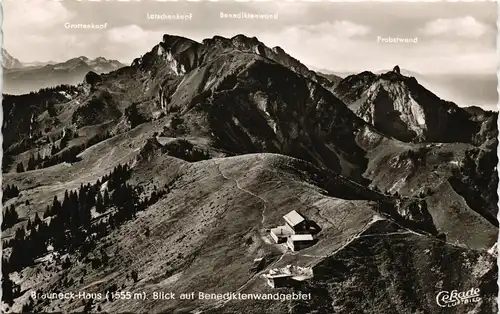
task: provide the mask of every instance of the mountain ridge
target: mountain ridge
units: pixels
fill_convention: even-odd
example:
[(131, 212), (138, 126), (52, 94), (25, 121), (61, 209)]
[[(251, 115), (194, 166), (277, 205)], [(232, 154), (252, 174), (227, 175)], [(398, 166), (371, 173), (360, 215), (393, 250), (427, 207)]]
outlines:
[[(242, 34), (236, 35), (230, 38), (219, 36), (204, 39), (199, 43), (193, 40), (180, 36), (171, 35), (165, 34), (161, 43), (154, 47), (153, 50), (157, 49), (157, 53), (168, 57), (173, 51), (173, 55), (177, 54), (184, 55), (180, 60), (176, 60), (179, 64), (179, 69), (173, 70), (176, 72), (184, 72), (202, 63), (204, 51), (213, 49), (214, 47), (225, 48), (235, 48), (241, 51), (254, 53), (283, 65), (291, 69), (295, 72), (323, 85), (329, 89), (333, 88), (332, 80), (336, 82), (341, 78), (333, 75), (331, 79), (327, 79), (313, 71), (309, 70), (305, 65), (285, 52), (280, 46), (269, 48), (255, 37), (248, 37)], [(143, 62), (142, 58), (138, 58), (133, 61), (132, 65), (136, 65)], [(184, 66), (184, 71), (180, 68)], [(187, 56), (188, 52), (192, 55)]]
[[(457, 142), (474, 142), (470, 135), (478, 132), (482, 123), (475, 121), (475, 115), (452, 102), (443, 100), (425, 88), (412, 76), (406, 76), (398, 72), (390, 71), (380, 74), (366, 71), (355, 75), (348, 76), (336, 86), (335, 94), (346, 103), (355, 113), (366, 121), (380, 128), (386, 133), (404, 141)], [(464, 134), (456, 133), (449, 135), (445, 132), (449, 129), (464, 130)], [(493, 112), (488, 113), (484, 111), (480, 113), (491, 117)]]

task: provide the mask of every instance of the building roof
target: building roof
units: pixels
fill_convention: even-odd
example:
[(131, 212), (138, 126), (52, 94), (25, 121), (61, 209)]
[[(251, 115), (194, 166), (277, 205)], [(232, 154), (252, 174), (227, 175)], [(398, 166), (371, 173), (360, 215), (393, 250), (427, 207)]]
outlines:
[(287, 223), (288, 224), (293, 227), (299, 224), (304, 221), (305, 221), (305, 218), (296, 211), (294, 210), (283, 216), (284, 219)]
[(313, 236), (310, 234), (294, 234), (296, 235), (291, 235), (290, 238), (293, 241), (311, 241), (313, 240)]
[(279, 274), (265, 274), (264, 277), (267, 278), (271, 279), (280, 278), (284, 278), (291, 277), (294, 275), (292, 274), (287, 274), (281, 273)]
[(283, 226), (278, 226), (280, 227), (273, 228), (270, 232), (275, 235), (281, 237), (286, 237), (292, 234), (293, 234), (293, 232), (289, 227)]

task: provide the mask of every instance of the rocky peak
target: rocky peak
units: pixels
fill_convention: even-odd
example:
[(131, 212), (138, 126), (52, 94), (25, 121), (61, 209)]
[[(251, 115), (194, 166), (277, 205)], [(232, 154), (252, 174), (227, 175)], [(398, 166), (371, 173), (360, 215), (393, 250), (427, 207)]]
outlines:
[(84, 79), (84, 83), (88, 84), (92, 86), (93, 86), (101, 81), (101, 76), (96, 73), (92, 71), (89, 71), (86, 75)]
[(240, 34), (230, 38), (228, 38), (216, 35), (211, 38), (204, 39), (202, 42), (202, 45), (208, 47), (222, 47), (226, 48), (231, 47), (244, 51), (251, 50), (257, 45), (262, 44), (256, 37), (250, 37)]
[(225, 48), (232, 47), (244, 52), (254, 53), (284, 66), (299, 74), (304, 76), (320, 84), (329, 90), (332, 84), (332, 82), (310, 70), (302, 63), (285, 52), (282, 48), (278, 46), (271, 48), (267, 46), (256, 37), (250, 37), (240, 34), (229, 39), (220, 36), (216, 36), (211, 39), (204, 40), (203, 45), (218, 45)]
[(137, 161), (146, 160), (150, 160), (153, 156), (157, 154), (160, 155), (163, 147), (159, 142), (155, 136), (152, 137), (148, 138), (145, 142), (136, 159)]
[(256, 46), (260, 45), (264, 45), (255, 37), (248, 37), (244, 35), (240, 34), (231, 38), (230, 40), (233, 45), (238, 48), (251, 49)]
[(276, 46), (272, 48), (273, 52), (277, 54), (285, 54), (285, 52), (281, 47), (277, 46)]
[[(335, 90), (335, 94), (343, 100), (357, 115), (383, 132), (403, 141), (471, 142), (471, 136), (478, 127), (471, 119), (471, 114), (451, 102), (443, 100), (418, 83), (416, 78), (403, 75), (397, 64), (393, 70), (377, 75), (366, 71), (359, 74), (350, 76), (341, 81)], [(450, 129), (462, 130), (451, 134), (448, 130)]]
[(2, 48), (2, 63), (4, 68), (8, 69), (19, 68), (23, 67), (23, 64), (17, 59), (13, 57), (8, 53), (6, 49)]
[(134, 60), (132, 66), (143, 70), (148, 71), (154, 68), (159, 69), (167, 69), (171, 73), (175, 75), (183, 75), (188, 72), (199, 64), (200, 50), (201, 44), (188, 38), (172, 35), (164, 34), (161, 42), (155, 46), (152, 50), (141, 57)]
[(379, 78), (385, 80), (393, 82), (395, 84), (400, 84), (407, 80), (409, 78), (401, 74), (399, 70), (398, 69), (400, 68), (394, 68), (394, 70), (390, 71), (387, 72), (379, 75)]
[(374, 79), (378, 76), (377, 75), (370, 71), (364, 71), (360, 73), (360, 74), (348, 76), (346, 79), (349, 78), (353, 79), (355, 78), (359, 79), (363, 81), (369, 81)]
[(102, 57), (98, 57), (93, 60), (91, 61), (94, 62), (101, 62), (99, 63), (112, 62), (116, 60), (107, 60), (106, 58)]
[(349, 105), (357, 101), (361, 96), (363, 92), (365, 92), (366, 88), (372, 84), (376, 80), (378, 76), (370, 71), (365, 71), (355, 75), (350, 75), (339, 82), (334, 91), (334, 94), (342, 100)]
[(207, 46), (220, 44), (227, 43), (228, 41), (228, 39), (224, 37), (215, 35), (217, 36), (210, 38), (203, 39), (202, 44), (202, 45)]
[(167, 49), (172, 48), (176, 48), (184, 46), (193, 45), (198, 45), (200, 44), (195, 41), (185, 37), (174, 35), (164, 34), (161, 43), (163, 47)]
[(162, 40), (153, 50), (142, 57), (135, 60), (132, 65), (144, 69), (142, 70), (150, 69), (160, 59), (159, 67), (165, 68), (165, 62), (167, 68), (176, 75), (183, 75), (196, 67), (207, 59), (219, 56), (222, 49), (233, 49), (248, 53), (253, 53), (287, 67), (295, 72), (323, 85), (330, 83), (326, 79), (320, 76), (313, 71), (309, 70), (306, 66), (296, 59), (289, 55), (280, 47), (269, 48), (255, 37), (250, 37), (240, 34), (230, 38), (220, 36), (204, 39), (201, 43), (179, 36), (165, 34)]

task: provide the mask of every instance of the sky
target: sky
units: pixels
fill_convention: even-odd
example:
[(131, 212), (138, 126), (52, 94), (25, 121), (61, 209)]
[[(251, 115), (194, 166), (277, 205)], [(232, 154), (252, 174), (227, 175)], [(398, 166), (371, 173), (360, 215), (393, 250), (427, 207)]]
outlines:
[[(3, 0), (3, 43), (8, 52), (22, 62), (47, 61), (61, 61), (82, 55), (93, 58), (100, 56), (118, 60), (127, 64), (148, 51), (161, 40), (163, 34), (179, 35), (199, 41), (218, 35), (229, 37), (239, 33), (256, 37), (270, 47), (280, 46), (288, 53), (310, 67), (335, 72), (360, 72), (366, 70), (392, 69), (396, 64), (408, 70), (427, 75), (495, 75), (497, 66), (496, 45), (496, 2), (284, 2), (249, 2), (219, 1), (188, 2), (136, 1), (103, 1)], [(220, 19), (220, 12), (229, 13), (241, 12), (278, 14), (278, 19), (272, 20)], [(192, 20), (148, 20), (146, 14), (192, 14)], [(64, 23), (107, 23), (106, 29), (66, 29)], [(379, 37), (393, 37), (418, 38), (416, 43), (393, 44), (376, 42)]]
[[(3, 25), (4, 45), (11, 55), (26, 62), (55, 60), (59, 61), (82, 55), (93, 57), (102, 56), (128, 63), (148, 51), (161, 40), (163, 33), (185, 36), (200, 41), (215, 35), (232, 36), (241, 33), (256, 37), (269, 46), (280, 46), (307, 65), (339, 72), (392, 68), (396, 64), (418, 73), (496, 72), (496, 4), (492, 2), (390, 3), (345, 3), (323, 2), (319, 3), (289, 2), (246, 3), (224, 2), (163, 2), (153, 1), (111, 2), (32, 0), (5, 0)], [(278, 13), (278, 20), (220, 19), (220, 12)], [(192, 13), (192, 20), (178, 21), (150, 20), (146, 17), (148, 13)], [(67, 23), (108, 23), (105, 30), (68, 29), (63, 26)], [(377, 43), (377, 36), (418, 38), (418, 42), (402, 44)]]

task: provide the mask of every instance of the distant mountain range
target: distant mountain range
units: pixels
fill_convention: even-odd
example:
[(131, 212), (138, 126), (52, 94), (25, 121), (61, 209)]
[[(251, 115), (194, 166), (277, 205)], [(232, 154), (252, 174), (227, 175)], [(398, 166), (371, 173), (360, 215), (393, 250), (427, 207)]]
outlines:
[(104, 73), (116, 70), (124, 66), (123, 64), (115, 60), (108, 60), (102, 57), (97, 58), (92, 60), (83, 56), (71, 59), (64, 62), (35, 62), (23, 64), (18, 59), (14, 58), (4, 49), (2, 51), (4, 72), (3, 81), (4, 79), (3, 94), (24, 94), (44, 88), (51, 87), (63, 84), (76, 84), (81, 83), (85, 75), (90, 71), (98, 73)]
[(337, 76), (341, 78), (344, 78), (350, 75), (358, 73), (356, 72), (342, 72), (334, 71), (326, 69), (314, 67), (315, 66), (308, 65), (308, 68), (318, 73), (320, 73), (326, 75), (333, 75)]
[[(63, 83), (82, 83), (76, 86), (60, 86), (22, 95), (3, 95), (3, 163), (4, 205), (9, 213), (3, 229), (5, 273), (20, 283), (18, 274), (39, 274), (22, 283), (22, 293), (11, 293), (13, 312), (121, 312), (230, 314), (341, 313), (497, 313), (498, 177), (497, 173), (498, 113), (476, 107), (462, 108), (435, 95), (412, 76), (407, 76), (397, 66), (382, 73), (362, 72), (344, 77), (311, 69), (278, 47), (270, 48), (256, 38), (240, 34), (230, 38), (215, 36), (200, 42), (166, 33), (158, 44), (126, 66), (102, 75), (90, 70), (78, 79), (68, 75)], [(152, 298), (85, 301), (58, 299), (56, 304), (26, 299), (32, 291), (82, 291), (93, 293), (122, 290), (152, 294), (158, 291), (203, 291), (222, 294), (233, 291), (260, 295), (279, 292), (311, 293), (312, 300), (206, 300), (174, 299), (162, 303)], [(292, 210), (300, 211), (317, 232), (309, 247), (293, 252), (274, 242), (269, 231), (283, 223), (283, 216)], [(277, 291), (271, 288), (261, 276), (288, 265), (312, 268), (314, 276)], [(475, 286), (481, 290), (480, 301), (441, 310), (434, 302), (439, 291), (468, 290)], [(99, 68), (100, 61), (79, 58), (35, 69), (33, 73), (65, 73)], [(19, 83), (31, 77), (19, 76)], [(51, 258), (55, 251), (62, 258)], [(16, 286), (6, 281), (6, 288)]]

